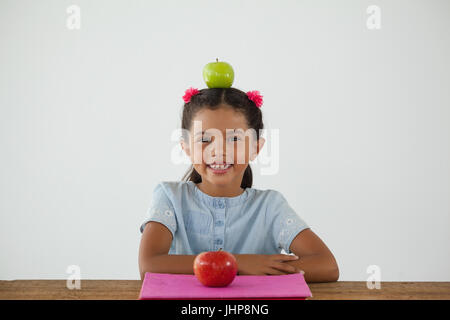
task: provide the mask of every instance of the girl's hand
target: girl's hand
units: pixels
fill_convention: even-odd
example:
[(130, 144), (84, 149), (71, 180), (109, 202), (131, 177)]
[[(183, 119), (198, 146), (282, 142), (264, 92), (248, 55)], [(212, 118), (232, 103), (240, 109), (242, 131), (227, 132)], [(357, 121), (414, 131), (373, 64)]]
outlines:
[(279, 275), (295, 273), (304, 272), (296, 267), (284, 262), (290, 261), (294, 261), (298, 259), (298, 257), (293, 255), (281, 254), (274, 254), (270, 255), (260, 254), (235, 254), (238, 266), (238, 275)]

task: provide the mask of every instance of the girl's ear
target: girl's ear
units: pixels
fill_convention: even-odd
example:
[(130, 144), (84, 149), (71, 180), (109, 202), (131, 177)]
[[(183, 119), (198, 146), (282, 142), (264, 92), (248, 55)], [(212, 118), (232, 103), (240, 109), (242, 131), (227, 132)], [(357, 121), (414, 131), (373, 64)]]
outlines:
[(187, 155), (189, 158), (190, 156), (190, 152), (189, 143), (186, 143), (184, 139), (182, 138), (181, 137), (180, 142), (181, 147)]
[(265, 139), (262, 137), (260, 137), (258, 141), (254, 145), (252, 149), (252, 152), (250, 156), (250, 161), (254, 161), (261, 150), (265, 143)]

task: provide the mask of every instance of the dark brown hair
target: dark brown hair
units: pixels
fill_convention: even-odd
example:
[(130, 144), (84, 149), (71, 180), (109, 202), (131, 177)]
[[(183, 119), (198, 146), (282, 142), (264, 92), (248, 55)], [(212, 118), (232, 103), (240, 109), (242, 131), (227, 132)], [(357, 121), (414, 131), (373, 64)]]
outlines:
[[(193, 119), (196, 113), (203, 108), (207, 108), (213, 110), (217, 109), (222, 105), (227, 105), (233, 108), (235, 111), (240, 112), (246, 117), (248, 127), (256, 130), (257, 140), (259, 140), (260, 130), (263, 129), (262, 112), (248, 97), (246, 93), (236, 88), (231, 87), (229, 88), (208, 88), (199, 90), (199, 93), (192, 96), (189, 102), (184, 104), (182, 115), (182, 128), (190, 131)], [(191, 167), (182, 178), (183, 181), (192, 181), (197, 184), (202, 181), (200, 174), (195, 169), (192, 164)], [(249, 164), (245, 170), (241, 184), (241, 188), (248, 188), (252, 187), (253, 178), (252, 171)], [(182, 137), (186, 140), (187, 137)]]

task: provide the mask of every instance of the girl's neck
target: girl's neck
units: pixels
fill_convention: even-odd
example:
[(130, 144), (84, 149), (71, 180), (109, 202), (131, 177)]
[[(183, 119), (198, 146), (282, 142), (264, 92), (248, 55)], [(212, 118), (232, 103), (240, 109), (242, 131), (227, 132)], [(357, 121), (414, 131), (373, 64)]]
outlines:
[(215, 197), (235, 197), (241, 195), (245, 190), (238, 185), (228, 185), (224, 186), (216, 185), (211, 184), (206, 181), (204, 183), (203, 181), (199, 183), (198, 182), (197, 186), (202, 192), (208, 195)]

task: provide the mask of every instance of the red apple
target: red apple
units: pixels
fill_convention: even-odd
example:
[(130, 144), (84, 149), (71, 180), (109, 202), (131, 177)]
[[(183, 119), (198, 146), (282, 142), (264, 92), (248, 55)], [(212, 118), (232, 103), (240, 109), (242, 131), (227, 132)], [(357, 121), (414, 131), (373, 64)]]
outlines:
[(194, 260), (193, 269), (197, 278), (203, 285), (211, 287), (224, 287), (230, 284), (234, 279), (237, 273), (238, 267), (235, 257), (230, 253), (220, 249), (217, 251), (209, 251), (198, 254)]

